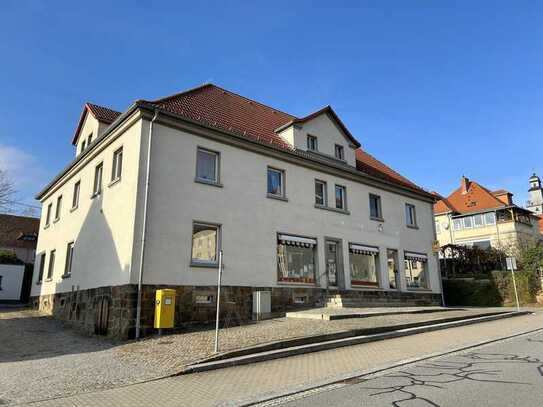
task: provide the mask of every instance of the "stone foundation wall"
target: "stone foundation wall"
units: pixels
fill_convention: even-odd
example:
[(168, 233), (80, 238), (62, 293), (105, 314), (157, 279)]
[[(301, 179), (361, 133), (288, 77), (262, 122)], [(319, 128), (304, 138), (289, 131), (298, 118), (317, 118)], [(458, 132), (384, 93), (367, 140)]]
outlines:
[[(64, 321), (88, 334), (99, 333), (122, 340), (133, 338), (135, 334), (137, 297), (137, 285), (122, 285), (46, 295), (31, 298), (33, 307)], [(279, 316), (290, 310), (325, 305), (330, 295), (335, 293), (318, 288), (284, 287), (250, 287), (226, 286), (221, 288), (221, 320), (224, 325), (231, 326), (246, 323), (252, 319), (252, 292), (257, 291), (271, 291), (272, 316)], [(143, 335), (149, 335), (156, 331), (153, 327), (154, 322), (155, 294), (156, 289), (170, 288), (176, 290), (175, 327), (181, 329), (193, 324), (209, 324), (215, 321), (216, 303), (216, 286), (192, 286), (144, 285), (142, 292), (142, 304), (141, 327)], [(395, 302), (404, 300), (407, 304), (417, 299), (423, 300), (418, 305), (439, 305), (440, 294), (432, 294), (396, 293), (392, 295), (369, 291), (363, 294), (355, 294), (368, 300), (394, 297)], [(353, 295), (353, 290), (341, 294)]]

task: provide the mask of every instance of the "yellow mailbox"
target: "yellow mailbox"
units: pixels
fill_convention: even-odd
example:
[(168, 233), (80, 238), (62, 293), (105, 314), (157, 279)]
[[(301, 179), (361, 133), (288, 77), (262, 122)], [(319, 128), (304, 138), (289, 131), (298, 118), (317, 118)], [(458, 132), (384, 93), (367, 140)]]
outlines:
[(174, 328), (175, 300), (176, 291), (173, 289), (161, 289), (156, 291), (155, 314), (154, 327), (159, 329), (168, 328)]

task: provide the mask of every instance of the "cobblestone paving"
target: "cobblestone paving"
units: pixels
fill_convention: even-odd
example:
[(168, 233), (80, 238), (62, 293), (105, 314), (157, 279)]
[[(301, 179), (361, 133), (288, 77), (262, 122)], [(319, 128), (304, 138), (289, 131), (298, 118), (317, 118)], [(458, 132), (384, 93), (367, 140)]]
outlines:
[[(83, 336), (54, 319), (30, 310), (0, 310), (0, 403), (31, 401), (120, 386), (167, 375), (178, 371), (187, 364), (212, 354), (214, 337), (214, 330), (204, 330), (150, 338), (137, 342), (115, 342), (104, 338)], [(440, 319), (480, 313), (480, 309), (427, 314), (386, 316), (334, 321), (296, 320), (281, 318), (244, 326), (221, 329), (221, 352), (283, 339), (338, 332), (347, 330)]]
[(137, 366), (137, 359), (124, 360), (116, 356), (116, 348), (119, 344), (100, 337), (89, 337), (83, 336), (68, 328), (64, 328), (62, 323), (37, 312), (28, 310), (2, 310), (0, 312), (0, 405), (12, 402), (20, 402), (62, 396), (92, 390), (103, 389), (161, 376), (164, 371), (149, 364)]

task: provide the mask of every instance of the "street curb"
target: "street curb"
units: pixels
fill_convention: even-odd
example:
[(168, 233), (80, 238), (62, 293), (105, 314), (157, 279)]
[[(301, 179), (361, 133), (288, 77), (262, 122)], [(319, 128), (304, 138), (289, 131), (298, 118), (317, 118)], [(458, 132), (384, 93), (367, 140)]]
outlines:
[[(431, 353), (423, 356), (403, 360), (367, 370), (361, 370), (331, 377), (311, 383), (312, 384), (301, 385), (275, 393), (271, 392), (256, 398), (249, 398), (241, 399), (221, 404), (219, 406), (231, 406), (246, 407), (255, 406), (303, 393), (318, 389), (325, 386), (331, 386), (372, 375), (419, 362), (436, 358), (499, 342), (503, 342), (520, 337), (543, 331), (543, 327), (531, 330), (519, 332), (503, 337), (478, 342), (468, 345), (444, 351)], [(350, 384), (346, 383), (343, 385), (347, 386)]]
[(184, 368), (180, 374), (188, 374), (248, 364), (281, 358), (343, 347), (388, 339), (412, 335), (427, 332), (457, 327), (529, 314), (529, 311), (515, 311), (494, 315), (464, 319), (459, 321), (445, 322), (423, 326), (400, 329), (383, 333), (372, 334), (329, 340), (324, 342), (305, 344), (282, 349), (278, 349), (218, 360), (190, 365)]
[(504, 314), (511, 311), (502, 311), (485, 312), (481, 312), (466, 316), (461, 316), (441, 318), (436, 320), (431, 320), (399, 324), (388, 326), (382, 326), (370, 328), (361, 328), (348, 330), (325, 334), (314, 335), (280, 340), (215, 354), (193, 362), (189, 366), (201, 365), (201, 364), (251, 355), (312, 344), (318, 344), (335, 340), (380, 334), (411, 328), (422, 327), (440, 323), (459, 321), (480, 317)]

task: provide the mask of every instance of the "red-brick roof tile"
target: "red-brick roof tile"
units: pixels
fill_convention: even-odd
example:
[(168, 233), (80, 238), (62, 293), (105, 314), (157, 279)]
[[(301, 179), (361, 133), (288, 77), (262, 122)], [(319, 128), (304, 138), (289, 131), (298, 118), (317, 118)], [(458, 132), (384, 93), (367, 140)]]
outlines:
[(475, 212), (505, 207), (507, 207), (507, 205), (496, 197), (496, 195), (501, 195), (501, 190), (492, 192), (475, 181), (467, 180), (468, 184), (467, 190), (464, 194), (462, 186), (458, 188), (446, 198), (439, 200), (434, 206), (434, 213), (454, 212), (460, 214)]
[(121, 113), (106, 107), (101, 106), (90, 103), (86, 103), (83, 108), (80, 118), (72, 139), (72, 144), (75, 145), (80, 131), (83, 125), (86, 116), (89, 111), (98, 121), (106, 124), (110, 124), (121, 115)]
[[(286, 113), (211, 84), (206, 84), (196, 88), (153, 101), (144, 101), (169, 112), (218, 129), (242, 135), (251, 139), (270, 144), (281, 149), (293, 150), (293, 147), (289, 144), (277, 133), (278, 129), (286, 128), (291, 124), (304, 122), (324, 113), (330, 114), (337, 122), (351, 142), (359, 148), (359, 143), (351, 134), (333, 110), (328, 106), (302, 118)], [(357, 169), (368, 174), (408, 188), (422, 191), (424, 190), (361, 149), (357, 149), (356, 153)]]

